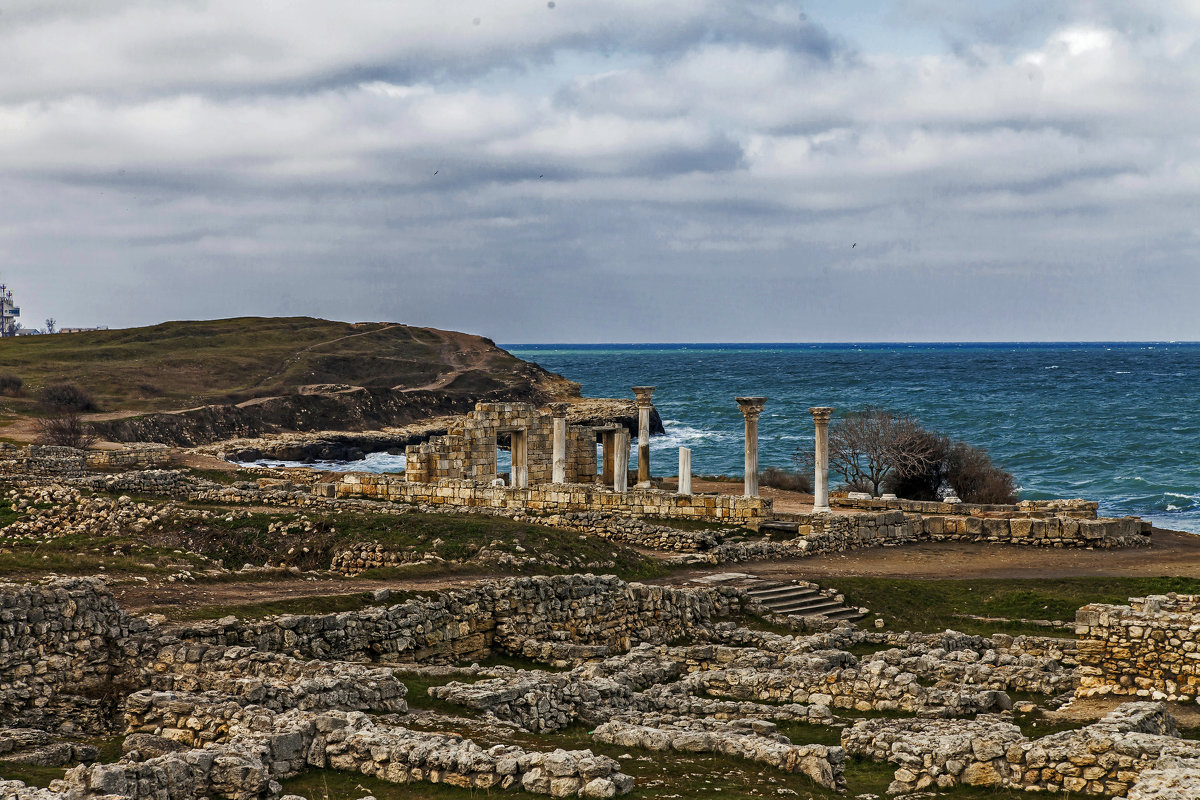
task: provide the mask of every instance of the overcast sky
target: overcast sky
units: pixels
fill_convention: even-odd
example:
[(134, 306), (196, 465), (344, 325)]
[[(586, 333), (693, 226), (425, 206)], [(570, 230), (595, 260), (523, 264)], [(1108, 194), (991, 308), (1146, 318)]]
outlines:
[(33, 328), (51, 315), (64, 325), (132, 326), (172, 319), (259, 315), (311, 315), (344, 320), (388, 320), (478, 332), (503, 342), (1200, 339), (1200, 2), (908, 0), (890, 2), (734, 0), (103, 0), (0, 0), (0, 271)]

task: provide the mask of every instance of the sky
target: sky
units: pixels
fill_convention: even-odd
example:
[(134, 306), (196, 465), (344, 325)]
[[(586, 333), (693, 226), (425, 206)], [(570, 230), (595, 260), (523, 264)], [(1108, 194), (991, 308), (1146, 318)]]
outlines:
[(771, 0), (128, 0), (0, 0), (0, 277), (23, 310), (23, 324), (126, 327), (176, 319), (293, 315), (391, 321), (469, 331), (507, 342), (1200, 340), (1200, 0), (1130, 3), (1126, 0), (910, 0), (786, 2)]

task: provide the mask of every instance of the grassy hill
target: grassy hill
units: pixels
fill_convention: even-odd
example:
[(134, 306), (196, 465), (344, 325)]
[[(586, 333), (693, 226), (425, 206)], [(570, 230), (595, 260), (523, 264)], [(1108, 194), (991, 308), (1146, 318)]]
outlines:
[(426, 389), (449, 395), (484, 396), (512, 389), (518, 396), (574, 394), (579, 388), (562, 378), (508, 354), (485, 338), (454, 332), (386, 323), (346, 323), (300, 317), (286, 318), (248, 317), (222, 320), (169, 322), (143, 328), (0, 339), (0, 373), (12, 373), (24, 379), (26, 398), (5, 401), (15, 412), (30, 407), (39, 387), (49, 382), (70, 380), (90, 391), (103, 411), (164, 411), (213, 404), (233, 404), (267, 397), (331, 391), (314, 385), (337, 384), (380, 390)]

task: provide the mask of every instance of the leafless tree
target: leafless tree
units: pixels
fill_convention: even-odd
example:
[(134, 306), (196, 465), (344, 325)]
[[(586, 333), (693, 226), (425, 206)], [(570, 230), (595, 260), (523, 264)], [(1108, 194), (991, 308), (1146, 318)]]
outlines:
[(53, 334), (57, 332), (57, 326), (55, 318), (47, 318), (45, 321), (45, 334)]
[(875, 407), (868, 407), (850, 412), (832, 422), (829, 433), (829, 457), (831, 469), (842, 476), (847, 486), (877, 496), (883, 483), (891, 477), (902, 477), (918, 473), (928, 468), (934, 454), (928, 434), (914, 417)]
[(39, 441), (43, 444), (82, 449), (90, 447), (97, 439), (90, 426), (84, 423), (81, 415), (77, 412), (64, 410), (38, 420), (37, 427), (39, 434)]

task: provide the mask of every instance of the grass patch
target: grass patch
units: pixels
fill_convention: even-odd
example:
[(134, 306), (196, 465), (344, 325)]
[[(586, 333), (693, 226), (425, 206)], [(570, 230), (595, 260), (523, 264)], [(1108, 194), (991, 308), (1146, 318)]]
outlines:
[[(189, 608), (176, 607), (162, 610), (171, 619), (177, 621), (193, 621), (218, 619), (228, 616), (234, 616), (243, 619), (257, 619), (284, 614), (305, 615), (318, 615), (360, 610), (378, 604), (373, 601), (371, 592), (358, 592), (349, 594), (301, 597), (257, 603), (230, 605), (212, 605)], [(388, 604), (396, 603), (395, 594)]]
[(1071, 632), (1012, 622), (995, 623), (964, 619), (961, 615), (970, 614), (1007, 619), (1045, 619), (1074, 620), (1076, 609), (1089, 603), (1126, 603), (1129, 597), (1171, 592), (1200, 593), (1200, 579), (1180, 577), (1145, 578), (1088, 576), (1069, 578), (945, 580), (843, 577), (837, 579), (838, 590), (844, 594), (849, 605), (866, 606), (873, 614), (859, 624), (871, 630), (875, 618), (883, 618), (887, 630), (937, 632), (950, 628), (967, 633), (986, 635), (1002, 633), (1060, 637), (1071, 637)]

